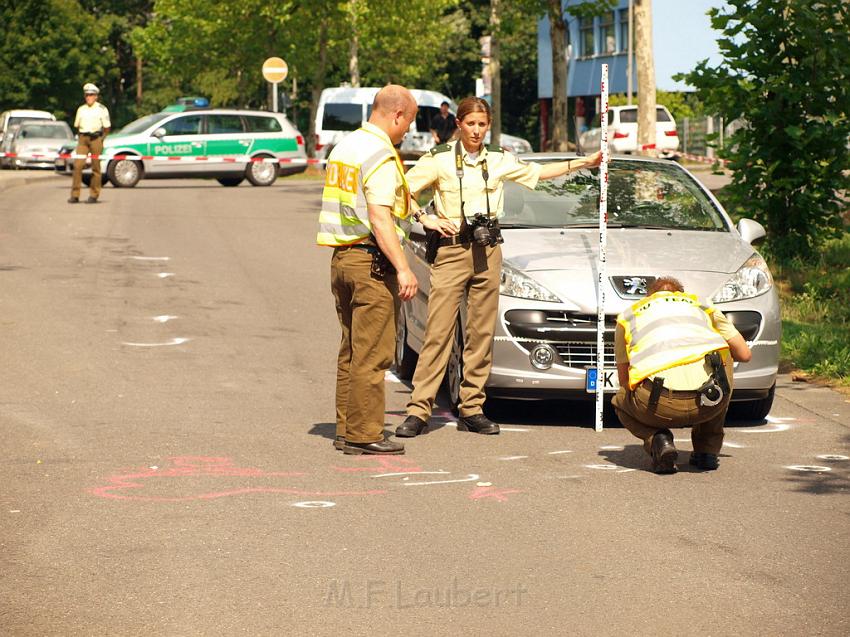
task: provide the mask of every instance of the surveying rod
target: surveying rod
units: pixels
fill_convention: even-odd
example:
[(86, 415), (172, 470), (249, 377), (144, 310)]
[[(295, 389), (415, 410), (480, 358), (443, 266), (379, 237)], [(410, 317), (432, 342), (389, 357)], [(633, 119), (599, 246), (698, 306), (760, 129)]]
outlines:
[(601, 150), (602, 156), (599, 173), (599, 243), (597, 267), (598, 274), (597, 287), (597, 341), (595, 421), (595, 431), (602, 431), (603, 427), (604, 388), (605, 328), (605, 296), (604, 285), (606, 269), (608, 168), (609, 157), (608, 138), (608, 64), (601, 64), (601, 106), (600, 113), (601, 135)]

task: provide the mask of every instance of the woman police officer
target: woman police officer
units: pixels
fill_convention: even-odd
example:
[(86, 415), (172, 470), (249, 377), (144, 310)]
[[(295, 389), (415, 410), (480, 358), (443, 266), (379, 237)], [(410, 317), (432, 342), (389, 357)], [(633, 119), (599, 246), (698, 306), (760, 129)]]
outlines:
[[(501, 265), (501, 236), (494, 220), (501, 214), (503, 206), (503, 182), (514, 181), (534, 190), (538, 180), (554, 178), (578, 169), (599, 165), (602, 154), (543, 165), (525, 162), (495, 145), (484, 145), (483, 141), (491, 123), (489, 104), (481, 98), (467, 97), (459, 105), (456, 117), (458, 129), (453, 141), (436, 147), (422, 157), (406, 175), (412, 196), (429, 186), (435, 186), (436, 219), (424, 217), (426, 226), (440, 232), (439, 247), (431, 267), (430, 290), (425, 338), (413, 379), (414, 388), (407, 409), (407, 419), (396, 429), (396, 436), (413, 437), (424, 432), (449, 356), (460, 304), (465, 294), (467, 301), (467, 324), (463, 355), (463, 378), (460, 389), (458, 430), (486, 434), (499, 434), (499, 427), (483, 415), (484, 385), (489, 375), (492, 359), (492, 344), (497, 318)], [(413, 215), (418, 221), (421, 213)]]

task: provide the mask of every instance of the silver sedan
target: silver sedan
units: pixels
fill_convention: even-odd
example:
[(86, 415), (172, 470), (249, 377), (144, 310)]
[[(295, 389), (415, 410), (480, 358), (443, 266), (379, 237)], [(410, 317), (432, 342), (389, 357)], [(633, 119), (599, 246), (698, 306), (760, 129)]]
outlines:
[[(712, 302), (731, 320), (753, 349), (752, 361), (735, 367), (733, 399), (737, 416), (761, 420), (771, 410), (778, 367), (781, 329), (778, 295), (766, 263), (752, 245), (765, 236), (765, 229), (754, 220), (742, 219), (735, 225), (714, 196), (680, 165), (669, 161), (614, 157), (609, 164), (605, 353), (606, 375), (602, 384), (608, 393), (617, 390), (612, 338), (617, 314), (645, 295), (647, 284), (659, 276), (670, 275), (680, 279), (687, 291)], [(599, 170), (594, 168), (540, 183), (534, 191), (512, 183), (506, 184), (504, 215), (499, 219), (504, 237), (500, 295), (492, 370), (486, 387), (488, 395), (513, 398), (589, 398), (596, 359)], [(402, 378), (411, 379), (424, 337), (429, 287), (429, 266), (424, 260), (423, 228), (416, 223), (405, 250), (420, 283), (419, 295), (404, 304), (398, 328), (396, 371)], [(461, 306), (445, 383), (453, 405), (457, 404), (461, 378), (466, 309)], [(575, 157), (567, 154), (528, 154), (523, 159), (539, 162), (554, 161)]]

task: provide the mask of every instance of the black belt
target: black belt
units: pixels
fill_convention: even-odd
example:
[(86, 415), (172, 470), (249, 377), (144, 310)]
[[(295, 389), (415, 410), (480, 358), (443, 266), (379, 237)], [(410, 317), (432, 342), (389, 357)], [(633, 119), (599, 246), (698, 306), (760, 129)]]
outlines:
[(357, 249), (365, 251), (371, 254), (375, 254), (380, 252), (378, 247), (370, 244), (360, 243), (356, 243), (343, 246), (339, 246), (335, 247), (335, 251), (343, 251), (351, 249)]
[[(660, 395), (664, 395), (673, 398), (678, 398), (687, 399), (696, 397), (700, 394), (698, 390), (674, 390), (664, 387), (660, 389)], [(641, 383), (647, 391), (652, 392), (653, 386), (653, 380), (646, 378)]]
[(438, 244), (441, 248), (442, 247), (457, 245), (467, 244), (471, 243), (471, 238), (464, 234), (458, 234), (447, 237), (440, 237)]
[(80, 135), (83, 136), (88, 136), (94, 138), (98, 138), (103, 135), (103, 130), (99, 130), (101, 131), (93, 132), (81, 132)]

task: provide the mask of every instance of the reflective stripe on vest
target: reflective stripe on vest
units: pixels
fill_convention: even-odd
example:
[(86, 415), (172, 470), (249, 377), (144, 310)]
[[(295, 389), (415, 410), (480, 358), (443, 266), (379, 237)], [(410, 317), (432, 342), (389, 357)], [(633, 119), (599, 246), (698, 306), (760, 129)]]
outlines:
[(373, 173), (387, 161), (394, 161), (402, 181), (403, 196), (396, 198), (392, 211), (396, 222), (396, 231), (401, 241), (405, 238), (410, 224), (400, 221), (409, 215), (409, 190), (402, 165), (395, 150), (382, 138), (367, 129), (362, 128), (347, 136), (331, 153), (326, 169), (326, 178), (322, 196), (322, 207), (320, 212), (317, 239), (318, 245), (335, 246), (349, 245), (363, 240), (371, 234), (371, 226), (368, 216), (368, 209), (363, 187)]
[(700, 360), (707, 354), (715, 350), (728, 349), (728, 344), (714, 327), (711, 316), (714, 311), (713, 307), (702, 304), (696, 296), (684, 293), (663, 291), (655, 294), (634, 304), (618, 317), (617, 322), (624, 328), (626, 347), (629, 360), (629, 385), (632, 390), (643, 380), (664, 370)]

